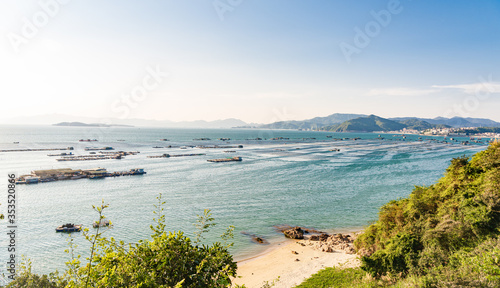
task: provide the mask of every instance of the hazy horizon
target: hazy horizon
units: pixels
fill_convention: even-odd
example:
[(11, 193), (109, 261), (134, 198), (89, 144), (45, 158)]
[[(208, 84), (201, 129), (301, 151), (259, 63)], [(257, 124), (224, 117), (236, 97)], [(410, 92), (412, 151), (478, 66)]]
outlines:
[(335, 113), (374, 114), (385, 118), (400, 117), (461, 117), (486, 118), (500, 122), (500, 76), (498, 72), (500, 39), (493, 35), (500, 35), (500, 2), (491, 0), (478, 2), (450, 1), (431, 2), (395, 0), (362, 2), (332, 1), (248, 1), (209, 0), (189, 1), (84, 1), (41, 0), (37, 1), (0, 1), (0, 32), (4, 37), (0, 44), (0, 93), (4, 96), (0, 112), (2, 120), (18, 117), (58, 114), (105, 119), (150, 119), (175, 122), (203, 120), (208, 121), (233, 118), (249, 123), (268, 123), (324, 117)]
[[(28, 117), (0, 118), (0, 125), (52, 125), (64, 122), (79, 122), (87, 124), (123, 125), (130, 125), (140, 127), (191, 128), (221, 128), (225, 127), (229, 128), (248, 125), (261, 125), (270, 124), (276, 122), (266, 123), (249, 123), (237, 118), (229, 118), (212, 120), (196, 119), (197, 120), (183, 121), (159, 120), (154, 119), (134, 118), (121, 119), (115, 118), (97, 118), (81, 116), (75, 116), (53, 113), (55, 114), (43, 115), (36, 115)], [(384, 117), (380, 115), (375, 115), (386, 119), (403, 118), (422, 118), (409, 115), (403, 115), (395, 117)], [(208, 127), (198, 126), (195, 125), (200, 122), (212, 123), (213, 125)], [(355, 113), (333, 113), (329, 115), (317, 116), (319, 118), (325, 117), (336, 114), (357, 114)], [(313, 118), (309, 118), (305, 119), (290, 119), (293, 121), (301, 121), (310, 120)], [(220, 127), (214, 124), (217, 122), (226, 122)], [(442, 117), (440, 116), (425, 119), (434, 119)], [(237, 123), (233, 125), (228, 125), (228, 123)], [(463, 117), (466, 118), (478, 118), (474, 117)], [(366, 117), (371, 114), (365, 114)], [(489, 119), (498, 122), (494, 119)], [(242, 121), (242, 123), (237, 122)]]

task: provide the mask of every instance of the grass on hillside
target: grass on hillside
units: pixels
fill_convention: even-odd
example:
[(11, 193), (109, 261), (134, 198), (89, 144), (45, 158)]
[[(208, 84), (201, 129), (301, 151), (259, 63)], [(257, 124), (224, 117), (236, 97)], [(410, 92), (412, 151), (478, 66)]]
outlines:
[(313, 275), (302, 283), (295, 287), (300, 288), (319, 288), (342, 287), (348, 288), (355, 287), (377, 287), (375, 283), (366, 278), (367, 273), (359, 268), (347, 268), (343, 269), (338, 267), (330, 267), (324, 269)]

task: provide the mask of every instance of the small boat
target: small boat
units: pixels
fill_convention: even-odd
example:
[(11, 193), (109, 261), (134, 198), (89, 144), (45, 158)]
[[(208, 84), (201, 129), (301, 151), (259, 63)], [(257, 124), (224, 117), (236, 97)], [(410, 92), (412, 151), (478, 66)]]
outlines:
[(133, 168), (135, 169), (130, 169), (128, 173), (130, 173), (130, 175), (142, 175), (148, 173), (146, 172), (145, 172), (143, 168)]
[(111, 222), (109, 220), (105, 219), (101, 219), (99, 222), (97, 221), (96, 220), (93, 224), (93, 228), (103, 227), (108, 226), (110, 226)]
[(105, 174), (91, 174), (86, 178), (91, 179), (101, 179), (105, 178)]
[(77, 225), (69, 223), (56, 227), (56, 232), (80, 232), (82, 227), (82, 225)]
[(30, 177), (24, 177), (24, 182), (25, 180), (26, 184), (36, 184), (40, 182), (40, 177), (28, 176)]

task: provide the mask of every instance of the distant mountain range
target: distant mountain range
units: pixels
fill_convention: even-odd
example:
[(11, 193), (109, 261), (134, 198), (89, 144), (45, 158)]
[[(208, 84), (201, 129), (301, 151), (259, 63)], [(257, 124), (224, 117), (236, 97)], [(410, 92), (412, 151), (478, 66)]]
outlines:
[(369, 115), (371, 116), (357, 118), (346, 121), (338, 125), (333, 125), (325, 127), (321, 130), (336, 132), (362, 132), (385, 131), (392, 131), (401, 130), (407, 127), (406, 125), (398, 122), (382, 118), (374, 115)]
[(455, 128), (464, 127), (500, 127), (500, 123), (489, 119), (481, 118), (470, 118), (456, 117), (450, 118), (438, 117), (431, 119), (427, 118), (405, 117), (399, 117), (397, 118), (390, 118), (390, 120), (401, 121), (403, 120), (414, 119), (422, 120), (431, 124), (441, 124), (450, 126)]
[[(436, 127), (500, 127), (500, 123), (489, 119), (477, 118), (469, 118), (455, 117), (451, 118), (437, 117), (432, 119), (412, 117), (382, 118), (374, 115), (356, 114), (348, 114), (336, 113), (325, 117), (317, 117), (310, 119), (303, 120), (281, 121), (268, 124), (264, 124), (246, 123), (241, 120), (233, 118), (211, 121), (197, 120), (199, 121), (185, 121), (177, 122), (165, 120), (125, 119), (103, 119), (88, 117), (78, 117), (61, 114), (55, 114), (26, 117), (20, 117), (0, 120), (1, 124), (31, 125), (35, 124), (40, 125), (52, 125), (58, 122), (62, 126), (73, 126), (75, 125), (61, 124), (63, 122), (79, 122), (85, 125), (90, 125), (102, 127), (113, 126), (159, 127), (172, 128), (250, 128), (273, 129), (291, 129), (341, 131), (351, 130), (358, 125), (362, 125), (356, 128), (373, 129), (382, 129), (372, 131), (400, 130), (393, 128), (401, 127), (418, 130), (424, 130)], [(348, 123), (344, 123), (358, 118), (370, 118), (365, 120), (358, 120)]]
[(23, 125), (52, 125), (56, 123), (70, 122), (93, 123), (90, 125), (99, 125), (99, 127), (114, 126), (121, 126), (125, 125), (129, 126), (148, 127), (182, 128), (230, 128), (238, 126), (253, 125), (260, 125), (258, 124), (249, 124), (241, 120), (232, 118), (220, 120), (210, 121), (199, 120), (197, 121), (185, 121), (177, 122), (165, 120), (130, 119), (117, 119), (119, 118), (104, 119), (89, 117), (72, 116), (63, 114), (50, 114), (48, 115), (43, 115), (27, 117), (19, 117), (0, 120), (0, 123), (4, 124)]
[(432, 124), (415, 118), (399, 121), (395, 121), (377, 116), (373, 115), (368, 115), (370, 116), (352, 119), (336, 125), (327, 126), (321, 129), (322, 130), (337, 132), (357, 132), (394, 131), (403, 130), (404, 128), (409, 129), (422, 131), (423, 130), (434, 128), (449, 128), (450, 126), (439, 124)]
[[(383, 118), (372, 115), (356, 114), (343, 114), (337, 113), (326, 117), (320, 117), (299, 121), (283, 121), (257, 126), (254, 128), (281, 129), (305, 129), (335, 131), (340, 131), (353, 128), (355, 124), (364, 125), (356, 128), (363, 128), (367, 129), (371, 126), (372, 128), (383, 129), (374, 131), (388, 131), (401, 130), (394, 128), (401, 127), (409, 129), (422, 130), (439, 127), (500, 127), (500, 123), (489, 119), (477, 118), (467, 118), (457, 117), (449, 118), (439, 117), (432, 119), (413, 117)], [(357, 118), (370, 118), (366, 120), (356, 121), (353, 123), (344, 123)], [(387, 127), (395, 129), (385, 130)], [(384, 120), (393, 121), (388, 122)]]
[(53, 126), (67, 126), (86, 127), (135, 127), (131, 125), (123, 125), (117, 124), (111, 125), (99, 123), (89, 123), (91, 124), (79, 122), (59, 122), (61, 123), (53, 124)]
[(323, 127), (328, 126), (335, 124), (339, 124), (349, 120), (357, 118), (367, 116), (362, 114), (343, 114), (337, 113), (324, 117), (316, 117), (308, 120), (298, 121), (282, 121), (269, 124), (260, 125), (258, 128), (271, 129), (319, 129)]

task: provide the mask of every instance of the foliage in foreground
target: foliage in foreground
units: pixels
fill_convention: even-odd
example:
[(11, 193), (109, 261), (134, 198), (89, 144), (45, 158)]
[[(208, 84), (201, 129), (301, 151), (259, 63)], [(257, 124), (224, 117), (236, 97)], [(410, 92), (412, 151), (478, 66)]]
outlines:
[(341, 287), (347, 288), (356, 287), (375, 287), (376, 283), (372, 282), (371, 283), (369, 279), (365, 279), (366, 274), (367, 273), (359, 268), (348, 268), (344, 269), (337, 267), (329, 267), (324, 269), (313, 275), (295, 288), (318, 288)]
[[(91, 252), (86, 264), (82, 264), (78, 255), (66, 263), (68, 268), (62, 277), (56, 274), (44, 275), (36, 275), (31, 272), (31, 266), (29, 261), (21, 270), (16, 279), (6, 287), (58, 288), (63, 287), (75, 288), (84, 287), (135, 287), (139, 288), (158, 287), (230, 287), (232, 277), (236, 276), (236, 264), (228, 250), (231, 244), (225, 242), (232, 237), (233, 226), (221, 236), (224, 241), (208, 245), (200, 244), (203, 233), (208, 232), (209, 228), (215, 225), (209, 210), (205, 210), (203, 215), (198, 217), (197, 227), (199, 231), (194, 242), (181, 232), (166, 232), (161, 197), (161, 193), (158, 198), (159, 204), (155, 206), (158, 219), (154, 219), (156, 223), (156, 227), (150, 226), (153, 232), (151, 240), (143, 240), (136, 244), (126, 244), (122, 241), (117, 241), (113, 238), (104, 238), (98, 228), (96, 234), (90, 234), (88, 230), (84, 231), (84, 235), (91, 245)], [(102, 212), (108, 206), (103, 204), (99, 207), (93, 207), (99, 213), (99, 219), (104, 219)], [(70, 248), (67, 252), (73, 255), (74, 244), (70, 239)]]
[(500, 215), (500, 143), (496, 142), (489, 146), (487, 150), (478, 153), (470, 159), (466, 157), (453, 159), (444, 176), (435, 184), (428, 187), (416, 187), (408, 198), (390, 202), (381, 208), (378, 221), (368, 227), (355, 243), (358, 252), (367, 255), (362, 258), (362, 269), (377, 278), (384, 275), (406, 277), (414, 280), (410, 286), (431, 287), (500, 287)]

